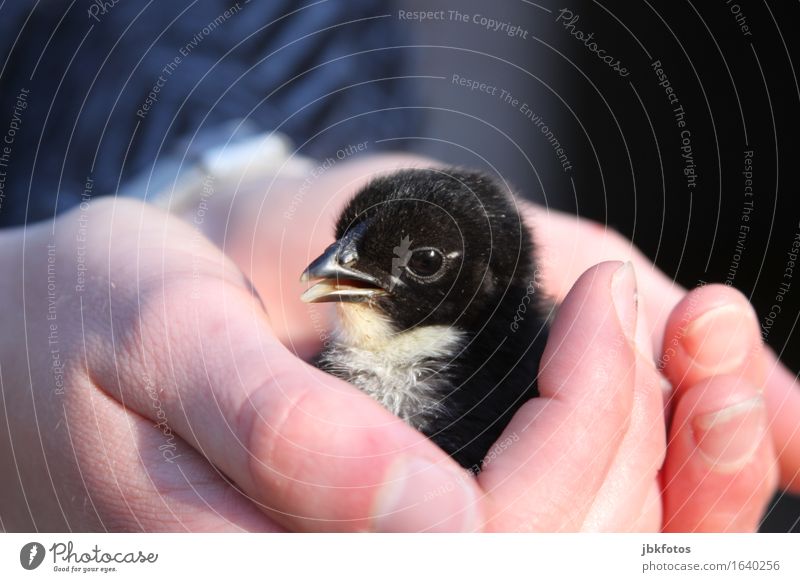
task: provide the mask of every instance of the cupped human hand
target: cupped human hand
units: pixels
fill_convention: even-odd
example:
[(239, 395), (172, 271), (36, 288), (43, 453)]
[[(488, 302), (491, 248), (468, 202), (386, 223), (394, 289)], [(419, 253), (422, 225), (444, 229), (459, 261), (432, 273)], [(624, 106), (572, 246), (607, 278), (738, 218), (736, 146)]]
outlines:
[[(376, 174), (404, 167), (428, 167), (439, 163), (427, 158), (404, 155), (376, 155), (340, 163), (313, 178), (277, 176), (251, 184), (236, 182), (216, 195), (211, 203), (214, 214), (222, 219), (206, 221), (205, 231), (251, 279), (274, 314), (273, 325), (278, 337), (296, 353), (307, 358), (319, 351), (321, 330), (330, 328), (333, 320), (327, 310), (310, 311), (298, 298), (304, 288), (297, 280), (298, 264), (305, 265), (332, 241), (332, 223), (347, 199)], [(543, 291), (557, 303), (562, 302), (580, 275), (592, 266), (604, 261), (617, 260), (633, 262), (637, 275), (639, 301), (643, 303), (645, 320), (660, 368), (664, 367), (661, 351), (665, 341), (672, 342), (673, 337), (665, 338), (668, 321), (676, 307), (692, 293), (665, 275), (627, 239), (608, 227), (589, 220), (520, 201), (520, 209), (531, 225), (537, 245)], [(762, 344), (758, 326), (746, 328), (746, 337), (735, 328), (727, 337), (741, 339), (755, 355), (752, 366), (761, 370), (761, 378), (751, 378), (763, 392), (769, 429), (778, 461), (780, 486), (800, 494), (800, 392), (797, 376), (785, 367), (770, 348)], [(728, 357), (715, 371), (716, 375), (742, 375), (743, 369), (737, 362)], [(707, 285), (707, 293), (729, 299), (737, 292), (718, 285)], [(743, 317), (756, 317), (747, 302), (737, 299), (730, 304)], [(670, 411), (675, 407), (680, 390), (667, 395)], [(705, 351), (721, 350), (724, 346), (704, 342)], [(189, 211), (189, 221), (196, 217), (196, 211)]]
[[(653, 528), (656, 513), (665, 519), (661, 526), (665, 530), (754, 529), (774, 486), (775, 466), (772, 449), (759, 439), (756, 428), (750, 451), (755, 462), (725, 479), (725, 484), (705, 477), (708, 457), (689, 454), (696, 441), (677, 438), (686, 435), (692, 419), (703, 411), (713, 413), (726, 408), (714, 390), (701, 390), (690, 410), (682, 398), (691, 383), (707, 380), (724, 392), (745, 393), (767, 385), (767, 422), (775, 438), (783, 442), (780, 452), (785, 484), (797, 470), (797, 425), (791, 414), (793, 393), (792, 378), (761, 344), (754, 313), (741, 295), (718, 285), (687, 293), (668, 279), (624, 238), (594, 223), (520, 203), (522, 211), (528, 215), (538, 242), (543, 290), (558, 302), (563, 302), (582, 272), (597, 262), (616, 258), (630, 260), (637, 267), (639, 312), (638, 353), (642, 357), (640, 376), (659, 383), (667, 420), (672, 422), (667, 468), (658, 478), (665, 483), (660, 499), (648, 484), (648, 508), (639, 507), (640, 520), (623, 519), (615, 510), (627, 506), (629, 515), (637, 505), (593, 500), (594, 508), (580, 527), (594, 529)], [(309, 312), (297, 299), (303, 287), (296, 282), (297, 264), (304, 264), (330, 242), (330, 225), (344, 202), (374, 174), (406, 166), (427, 166), (430, 160), (405, 156), (376, 156), (342, 164), (311, 181), (275, 178), (266, 186), (260, 183), (255, 191), (240, 187), (234, 196), (218, 196), (216, 213), (238, 227), (212, 228), (210, 232), (226, 232), (215, 240), (252, 278), (276, 318), (276, 333), (296, 352), (306, 356), (315, 353), (331, 322), (326, 311)], [(691, 334), (676, 341), (674, 325), (665, 339), (668, 321), (678, 313), (684, 329), (692, 319), (685, 314), (685, 302), (696, 306), (711, 302), (740, 314), (739, 320), (750, 323), (718, 333), (714, 342), (705, 336), (692, 342)], [(648, 455), (623, 452), (620, 475), (638, 470), (649, 476), (650, 464), (642, 465), (641, 458), (648, 457), (648, 463), (662, 455), (655, 446)], [(657, 424), (655, 412), (648, 408), (650, 436), (633, 430), (626, 447), (632, 442), (653, 443), (668, 430)], [(691, 376), (694, 358), (719, 358), (718, 366), (701, 377)], [(643, 415), (642, 386), (631, 385), (640, 400), (628, 411), (639, 419)], [(722, 444), (742, 438), (736, 426), (728, 424)], [(561, 362), (562, 369), (587, 368), (587, 359)], [(655, 362), (660, 372), (684, 388), (676, 390), (661, 376), (651, 374)], [(627, 499), (628, 491), (619, 483), (604, 486)], [(748, 355), (745, 359), (732, 348), (737, 340)], [(506, 438), (497, 442), (502, 449), (515, 440)], [(677, 341), (682, 357), (670, 356)], [(576, 522), (551, 527), (576, 528)], [(705, 310), (698, 308), (692, 312), (699, 317)], [(581, 489), (577, 482), (569, 492)], [(680, 507), (680, 519), (672, 514)]]

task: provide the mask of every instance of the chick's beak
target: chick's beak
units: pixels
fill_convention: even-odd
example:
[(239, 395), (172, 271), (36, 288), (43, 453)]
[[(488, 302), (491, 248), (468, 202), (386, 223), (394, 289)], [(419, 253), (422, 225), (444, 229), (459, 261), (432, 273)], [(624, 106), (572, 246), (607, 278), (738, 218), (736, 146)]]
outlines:
[(329, 302), (364, 302), (375, 296), (386, 294), (378, 279), (351, 266), (358, 258), (351, 241), (346, 237), (329, 246), (325, 251), (308, 266), (301, 276), (301, 282), (320, 280), (302, 294), (301, 300), (308, 303)]

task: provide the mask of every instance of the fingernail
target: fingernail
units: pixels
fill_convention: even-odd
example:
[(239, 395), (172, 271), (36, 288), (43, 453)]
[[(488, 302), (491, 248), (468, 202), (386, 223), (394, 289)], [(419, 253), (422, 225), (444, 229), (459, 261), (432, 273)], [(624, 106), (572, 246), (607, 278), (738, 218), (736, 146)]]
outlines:
[(638, 351), (646, 360), (649, 364), (655, 365), (655, 352), (646, 315), (645, 304), (645, 298), (640, 296), (637, 291), (636, 298), (636, 303), (637, 311), (635, 339), (636, 347)]
[(611, 289), (611, 293), (616, 313), (624, 333), (630, 339), (635, 341), (637, 314), (637, 287), (635, 275), (632, 263), (628, 261), (618, 268), (612, 276)]
[(658, 374), (662, 399), (665, 427), (671, 426), (673, 414), (674, 406), (671, 405), (674, 397), (673, 387), (671, 383), (658, 372), (655, 372)]
[(746, 359), (749, 347), (749, 333), (749, 314), (742, 308), (736, 305), (725, 305), (711, 310), (703, 314), (691, 323), (686, 333), (681, 339), (682, 347), (692, 359), (694, 364), (710, 375), (716, 375), (732, 372)]
[(475, 531), (478, 527), (476, 499), (469, 481), (473, 478), (465, 472), (460, 473), (419, 458), (409, 458), (398, 461), (389, 471), (384, 485), (376, 499), (373, 523), (373, 530), (380, 532), (416, 532), (421, 531), (444, 532), (462, 532)]
[(660, 388), (665, 405), (670, 404), (673, 397), (673, 387), (670, 381), (664, 377), (659, 373), (659, 378)]
[(737, 471), (750, 461), (764, 436), (764, 406), (761, 397), (754, 397), (721, 410), (696, 417), (691, 421), (694, 438), (702, 457), (716, 472), (725, 473)]

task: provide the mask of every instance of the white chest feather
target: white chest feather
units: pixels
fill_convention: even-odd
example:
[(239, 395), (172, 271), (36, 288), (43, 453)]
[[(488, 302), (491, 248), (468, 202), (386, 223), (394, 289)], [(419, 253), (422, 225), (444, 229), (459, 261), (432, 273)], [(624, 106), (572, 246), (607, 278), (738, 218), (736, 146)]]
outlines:
[(323, 356), (323, 363), (333, 373), (346, 379), (374, 398), (393, 413), (417, 427), (424, 425), (426, 417), (443, 411), (442, 400), (447, 397), (451, 388), (448, 364), (459, 351), (465, 340), (464, 333), (446, 326), (423, 326), (401, 333), (394, 332), (388, 322), (372, 309), (366, 306), (352, 304), (339, 308), (340, 322), (335, 345)]

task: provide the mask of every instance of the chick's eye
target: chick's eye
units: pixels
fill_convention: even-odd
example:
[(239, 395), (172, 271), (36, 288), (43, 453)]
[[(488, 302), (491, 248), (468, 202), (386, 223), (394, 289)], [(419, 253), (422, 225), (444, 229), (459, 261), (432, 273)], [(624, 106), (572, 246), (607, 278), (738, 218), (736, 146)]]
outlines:
[(413, 251), (407, 263), (407, 268), (414, 274), (420, 277), (429, 277), (438, 273), (442, 266), (444, 261), (441, 252), (433, 248), (425, 248)]

